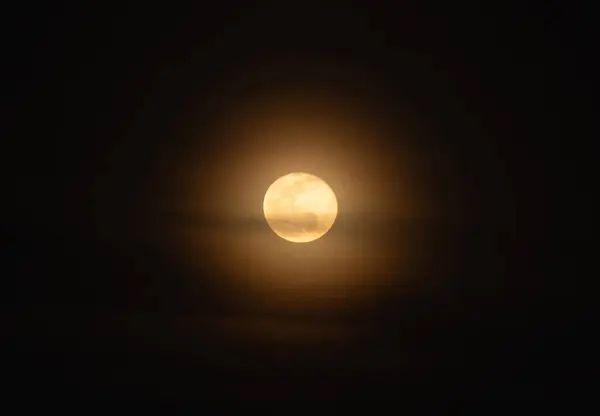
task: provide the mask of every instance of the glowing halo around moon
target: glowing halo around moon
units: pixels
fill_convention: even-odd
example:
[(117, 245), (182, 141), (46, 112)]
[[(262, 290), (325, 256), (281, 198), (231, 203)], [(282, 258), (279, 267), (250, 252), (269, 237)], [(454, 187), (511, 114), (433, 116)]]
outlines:
[(276, 235), (288, 241), (296, 243), (305, 243), (313, 241), (325, 235), (332, 227), (337, 216), (338, 208), (337, 198), (331, 187), (324, 181), (318, 177), (307, 173), (299, 172), (293, 172), (281, 177), (271, 184), (265, 195), (263, 203), (263, 210), (267, 223)]

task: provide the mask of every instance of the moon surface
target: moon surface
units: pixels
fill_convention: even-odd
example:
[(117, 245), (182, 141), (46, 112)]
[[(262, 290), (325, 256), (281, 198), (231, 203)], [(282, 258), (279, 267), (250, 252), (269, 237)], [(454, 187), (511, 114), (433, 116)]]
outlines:
[(264, 197), (263, 206), (264, 215), (270, 228), (280, 237), (288, 241), (296, 243), (304, 243), (316, 240), (326, 234), (333, 225), (337, 216), (338, 206), (335, 194), (329, 185), (317, 176), (301, 172), (293, 172), (281, 177), (271, 184)]

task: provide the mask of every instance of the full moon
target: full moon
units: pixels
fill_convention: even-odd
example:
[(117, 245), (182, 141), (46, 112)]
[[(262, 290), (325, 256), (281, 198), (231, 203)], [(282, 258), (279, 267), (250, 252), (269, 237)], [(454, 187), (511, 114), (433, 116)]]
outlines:
[(338, 206), (335, 194), (329, 185), (324, 181), (316, 176), (307, 173), (293, 172), (281, 177), (271, 184), (264, 197), (263, 206), (264, 215), (270, 228), (280, 237), (288, 241), (296, 243), (304, 243), (316, 240), (326, 234), (333, 225), (337, 216)]

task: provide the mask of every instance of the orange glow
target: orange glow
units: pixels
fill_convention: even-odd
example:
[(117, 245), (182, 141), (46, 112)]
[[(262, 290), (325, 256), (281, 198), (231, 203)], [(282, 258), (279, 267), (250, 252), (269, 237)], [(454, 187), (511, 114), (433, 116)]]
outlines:
[[(276, 93), (253, 98), (248, 105), (231, 105), (214, 126), (209, 139), (219, 143), (208, 164), (196, 162), (194, 150), (189, 151), (177, 174), (171, 178), (174, 188), (171, 210), (192, 218), (208, 218), (202, 225), (184, 224), (170, 228), (173, 255), (191, 270), (215, 277), (228, 295), (263, 307), (284, 308), (346, 308), (375, 300), (379, 294), (385, 293), (387, 285), (407, 284), (418, 271), (421, 239), (419, 228), (434, 213), (424, 194), (417, 188), (418, 158), (411, 147), (408, 133), (400, 151), (391, 152), (384, 146), (391, 141), (385, 122), (368, 109), (340, 96), (312, 91), (300, 95)], [(334, 231), (308, 244), (289, 244), (270, 230), (263, 213), (263, 197), (273, 180), (290, 172), (309, 172), (322, 179), (334, 189), (339, 208)], [(392, 232), (403, 227), (406, 233)]]

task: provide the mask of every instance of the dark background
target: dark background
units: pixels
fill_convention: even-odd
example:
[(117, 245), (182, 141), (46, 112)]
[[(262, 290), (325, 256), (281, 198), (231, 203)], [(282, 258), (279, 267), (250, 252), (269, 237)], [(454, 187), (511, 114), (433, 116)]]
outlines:
[[(589, 366), (582, 357), (580, 312), (586, 307), (569, 279), (554, 279), (546, 260), (565, 255), (548, 242), (561, 224), (551, 221), (555, 210), (550, 196), (568, 184), (556, 167), (569, 165), (572, 148), (564, 144), (575, 132), (576, 104), (584, 100), (586, 82), (576, 40), (588, 27), (563, 9), (524, 3), (517, 7), (402, 6), (376, 2), (362, 7), (296, 7), (238, 8), (154, 6), (86, 6), (66, 2), (7, 13), (6, 50), (9, 141), (5, 153), (8, 184), (3, 210), (8, 246), (4, 254), (4, 344), (9, 349), (2, 372), (15, 392), (91, 397), (327, 397), (417, 393), (447, 397), (543, 398), (576, 384)], [(458, 190), (468, 203), (469, 217), (452, 236), (457, 269), (437, 271), (450, 283), (417, 297), (381, 307), (368, 316), (352, 316), (322, 324), (337, 328), (367, 328), (370, 335), (322, 355), (317, 347), (300, 353), (292, 340), (249, 343), (215, 334), (224, 315), (234, 320), (253, 311), (227, 310), (208, 291), (203, 301), (191, 307), (178, 274), (183, 272), (152, 244), (137, 221), (141, 201), (148, 197), (148, 177), (157, 178), (153, 162), (167, 153), (174, 159), (187, 148), (178, 121), (191, 106), (206, 123), (235, 88), (257, 88), (281, 79), (344, 83), (351, 86), (356, 72), (372, 76), (391, 112), (400, 102), (440, 134), (426, 141), (434, 153), (448, 147), (460, 168)], [(285, 317), (293, 327), (313, 318), (299, 314)], [(204, 148), (207, 161), (217, 143), (207, 142)], [(181, 317), (196, 326), (176, 326)], [(482, 294), (478, 281), (493, 285)], [(240, 85), (225, 83), (234, 74)]]

